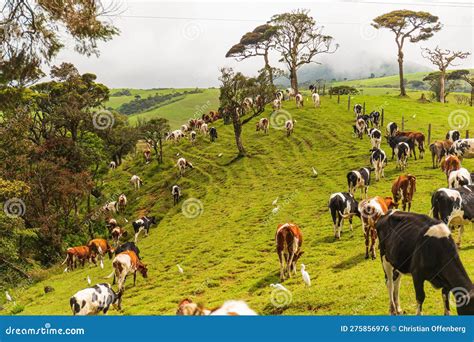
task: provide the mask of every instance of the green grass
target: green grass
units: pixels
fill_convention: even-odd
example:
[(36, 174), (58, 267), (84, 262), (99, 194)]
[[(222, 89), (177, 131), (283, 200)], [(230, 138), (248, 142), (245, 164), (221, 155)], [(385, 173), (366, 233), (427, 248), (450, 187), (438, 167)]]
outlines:
[[(145, 213), (157, 214), (162, 220), (158, 226), (151, 229), (150, 236), (139, 240), (139, 247), (149, 270), (148, 280), (137, 276), (137, 286), (133, 287), (131, 276), (127, 281), (122, 313), (111, 309), (110, 314), (139, 315), (173, 315), (180, 300), (187, 297), (214, 307), (229, 299), (243, 299), (260, 314), (309, 315), (385, 315), (388, 309), (387, 294), (380, 260), (364, 260), (365, 246), (360, 222), (356, 217), (353, 233), (344, 228), (341, 240), (335, 242), (327, 203), (330, 193), (347, 190), (346, 175), (348, 171), (368, 165), (370, 144), (367, 137), (361, 140), (352, 137), (353, 112), (347, 110), (347, 97), (343, 97), (340, 106), (326, 95), (320, 109), (313, 109), (307, 101), (305, 109), (296, 109), (293, 102), (284, 102), (284, 108), (297, 121), (293, 135), (288, 139), (283, 131), (272, 128), (267, 136), (254, 130), (257, 118), (243, 128), (243, 141), (250, 156), (235, 160), (236, 154), (232, 127), (216, 123), (219, 133), (219, 141), (212, 143), (201, 137), (195, 147), (187, 141), (165, 146), (165, 165), (159, 166), (155, 163), (144, 166), (140, 151), (127, 157), (123, 165), (109, 174), (106, 184), (108, 194), (124, 191), (130, 200), (125, 215), (118, 218), (130, 232), (130, 221)], [(111, 262), (106, 260), (104, 269), (89, 266), (67, 274), (58, 266), (50, 270), (50, 277), (30, 287), (10, 291), (18, 305), (25, 306), (22, 315), (70, 315), (69, 296), (88, 286), (85, 279), (88, 274), (94, 283), (108, 281), (103, 278), (111, 272)], [(385, 108), (385, 123), (392, 121), (401, 122), (401, 115), (405, 116), (407, 130), (420, 130), (426, 133), (428, 123), (432, 123), (432, 139), (442, 139), (449, 128), (448, 117), (453, 110), (462, 109), (472, 118), (474, 109), (453, 104), (419, 104), (417, 93), (406, 99), (391, 95), (365, 95), (352, 98), (352, 104), (365, 102), (367, 110)], [(278, 259), (275, 251), (274, 236), (277, 224), (293, 221), (301, 227), (304, 237), (302, 262), (306, 264), (313, 281), (312, 288), (305, 288), (300, 273), (283, 283), (292, 293), (292, 303), (279, 309), (272, 304), (270, 283), (278, 283)], [(439, 169), (432, 170), (429, 154), (424, 160), (409, 160), (408, 171), (418, 177), (417, 191), (414, 198), (413, 211), (425, 214), (429, 213), (431, 192), (446, 185), (445, 176)], [(201, 201), (204, 211), (196, 218), (186, 218), (181, 211), (181, 205), (173, 208), (170, 187), (178, 183), (183, 189), (183, 199), (195, 198)], [(470, 276), (474, 278), (474, 230), (467, 226), (460, 255)], [(384, 178), (370, 187), (368, 195), (390, 195), (391, 183), (401, 173), (395, 169), (395, 162), (389, 161)], [(417, 310), (411, 278), (403, 276), (401, 288), (402, 307), (409, 315)], [(443, 314), (441, 294), (426, 283), (425, 314)], [(174, 166), (178, 153), (193, 162), (195, 168), (179, 178)], [(180, 106), (181, 100), (167, 114), (188, 118), (195, 102), (186, 108)], [(131, 174), (139, 174), (145, 181), (144, 187), (135, 193), (128, 183)], [(278, 214), (272, 214), (272, 202), (278, 196), (280, 208)], [(47, 285), (54, 287), (54, 292), (44, 295), (43, 288)], [(473, 159), (464, 161), (465, 168), (474, 169)], [(317, 178), (312, 177), (311, 166), (320, 172)], [(8, 303), (2, 313), (9, 314), (13, 308)], [(181, 277), (176, 266), (179, 262), (185, 272)], [(216, 90), (209, 90), (205, 96), (216, 96)], [(383, 141), (382, 148), (389, 154), (388, 145)], [(465, 128), (474, 132), (473, 121)]]

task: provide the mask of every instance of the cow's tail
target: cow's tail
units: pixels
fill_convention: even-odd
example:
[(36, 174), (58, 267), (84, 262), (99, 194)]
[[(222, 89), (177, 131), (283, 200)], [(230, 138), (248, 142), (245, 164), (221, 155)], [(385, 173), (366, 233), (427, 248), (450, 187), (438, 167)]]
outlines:
[(61, 264), (61, 266), (65, 264), (68, 260), (69, 256), (69, 254), (67, 254), (65, 259)]
[(115, 271), (114, 269), (108, 276), (104, 277), (105, 279), (109, 279), (110, 278), (114, 275)]

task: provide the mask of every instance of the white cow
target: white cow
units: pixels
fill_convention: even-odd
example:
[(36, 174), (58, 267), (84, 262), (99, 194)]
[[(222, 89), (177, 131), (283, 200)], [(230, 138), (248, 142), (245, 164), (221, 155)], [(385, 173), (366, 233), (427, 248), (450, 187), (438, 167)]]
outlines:
[(295, 99), (296, 103), (296, 107), (299, 108), (304, 106), (304, 100), (303, 96), (299, 93), (297, 95), (296, 93)]
[(180, 175), (182, 175), (186, 169), (188, 167), (192, 169), (193, 167), (192, 163), (188, 162), (185, 158), (179, 158), (176, 164), (178, 168)]
[(131, 184), (134, 186), (135, 190), (138, 190), (143, 184), (143, 182), (139, 176), (135, 175), (133, 175), (130, 180)]
[(468, 170), (464, 168), (460, 168), (459, 170), (454, 170), (449, 173), (448, 180), (448, 187), (452, 189), (455, 189), (461, 187), (459, 186), (468, 185), (472, 185), (471, 176)]
[(319, 94), (315, 93), (313, 93), (312, 96), (312, 100), (315, 108), (318, 107), (320, 107), (320, 98)]
[(203, 123), (200, 128), (200, 130), (203, 135), (207, 135), (208, 133), (208, 125), (205, 123)]

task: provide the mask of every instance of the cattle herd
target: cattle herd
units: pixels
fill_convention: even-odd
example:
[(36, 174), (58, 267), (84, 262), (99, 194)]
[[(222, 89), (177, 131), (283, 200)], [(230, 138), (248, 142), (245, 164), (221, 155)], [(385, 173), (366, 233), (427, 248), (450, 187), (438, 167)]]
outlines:
[[(444, 140), (436, 141), (429, 145), (433, 168), (440, 167), (447, 179), (447, 188), (434, 189), (431, 201), (431, 216), (410, 212), (416, 188), (417, 179), (415, 175), (408, 173), (398, 175), (391, 185), (392, 197), (378, 196), (369, 197), (369, 187), (373, 181), (382, 181), (388, 158), (382, 147), (383, 137), (392, 151), (391, 160), (396, 159), (397, 170), (404, 172), (408, 167), (408, 158), (413, 157), (423, 159), (425, 151), (425, 135), (420, 132), (399, 130), (395, 122), (388, 123), (382, 135), (380, 113), (375, 110), (366, 116), (361, 105), (357, 104), (353, 107), (355, 118), (353, 127), (354, 137), (362, 139), (367, 135), (370, 143), (368, 165), (347, 172), (347, 190), (330, 194), (328, 206), (333, 225), (335, 239), (340, 239), (344, 221), (348, 219), (351, 231), (355, 216), (361, 220), (365, 241), (365, 259), (375, 259), (377, 240), (389, 295), (389, 313), (394, 315), (402, 313), (399, 296), (401, 274), (408, 274), (412, 276), (417, 302), (417, 314), (421, 314), (425, 297), (424, 282), (428, 281), (436, 288), (441, 289), (445, 314), (450, 314), (450, 293), (455, 297), (458, 314), (474, 314), (474, 287), (458, 255), (465, 222), (474, 221), (474, 188), (471, 175), (461, 164), (463, 158), (474, 158), (474, 139), (461, 139), (459, 131), (453, 130), (448, 132)], [(143, 232), (148, 236), (150, 227), (157, 222), (154, 216), (144, 216), (132, 222), (135, 235), (134, 242), (120, 243), (120, 239), (126, 236), (126, 231), (118, 226), (113, 214), (123, 211), (128, 201), (123, 193), (115, 202), (107, 203), (102, 209), (106, 214), (112, 245), (105, 239), (93, 239), (87, 245), (68, 248), (65, 262), (67, 266), (65, 271), (73, 270), (79, 262), (83, 267), (86, 261), (103, 266), (103, 258), (107, 253), (112, 262), (113, 270), (108, 277), (114, 277), (119, 286), (116, 293), (109, 284), (99, 284), (80, 291), (71, 297), (70, 304), (73, 315), (107, 313), (111, 304), (120, 309), (127, 275), (133, 274), (135, 284), (137, 271), (146, 279), (148, 267), (142, 262), (137, 244), (139, 235)], [(275, 241), (280, 267), (280, 278), (282, 282), (296, 273), (297, 263), (302, 255), (303, 234), (297, 224), (288, 222), (278, 225), (275, 236)], [(208, 309), (188, 299), (184, 299), (178, 304), (177, 315), (256, 315), (244, 301), (228, 301), (218, 308)], [(166, 139), (175, 143), (188, 135), (194, 145), (198, 131), (204, 136), (210, 135), (210, 142), (217, 140), (217, 129), (207, 125), (220, 118), (220, 113), (211, 111), (200, 119), (191, 119), (178, 130), (168, 133)], [(275, 110), (281, 109), (284, 101), (294, 99), (297, 109), (304, 106), (304, 97), (290, 88), (285, 91), (278, 91), (271, 103)], [(189, 169), (193, 169), (193, 164), (181, 156), (176, 163), (179, 178)], [(256, 123), (256, 130), (268, 134), (270, 120), (260, 117)], [(262, 101), (260, 97), (244, 99), (241, 110), (246, 110)], [(174, 205), (178, 204), (182, 192), (178, 185), (173, 185), (171, 192)], [(315, 87), (310, 87), (312, 100), (315, 108), (320, 108), (320, 99)], [(137, 192), (143, 183), (139, 176), (133, 175), (129, 181)], [(284, 126), (288, 137), (293, 133), (296, 120), (289, 119)], [(145, 164), (151, 161), (151, 151), (149, 143), (144, 151)], [(302, 264), (303, 281), (310, 286), (309, 275)], [(459, 227), (459, 239), (455, 242), (450, 231)], [(115, 163), (111, 161), (109, 168), (116, 169)], [(360, 189), (360, 200), (355, 198)]]

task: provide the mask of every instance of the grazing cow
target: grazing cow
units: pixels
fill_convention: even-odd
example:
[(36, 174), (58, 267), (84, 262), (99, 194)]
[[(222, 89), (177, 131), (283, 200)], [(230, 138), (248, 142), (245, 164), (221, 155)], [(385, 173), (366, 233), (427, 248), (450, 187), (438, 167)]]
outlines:
[(61, 265), (66, 263), (67, 267), (66, 267), (65, 271), (72, 270), (77, 267), (77, 260), (82, 264), (83, 268), (86, 260), (90, 261), (94, 256), (91, 250), (88, 246), (77, 246), (75, 247), (71, 247), (66, 250), (67, 254), (66, 258)]
[(98, 256), (100, 264), (100, 267), (103, 268), (103, 256), (107, 253), (109, 257), (109, 259), (111, 259), (113, 251), (113, 249), (105, 239), (93, 239), (88, 242), (87, 246), (88, 246), (91, 252), (92, 257), (91, 258), (95, 265), (96, 264), (95, 260), (95, 256)]
[(143, 153), (144, 155), (145, 160), (146, 164), (149, 164), (151, 160), (151, 152), (150, 148), (146, 148)]
[(252, 98), (250, 97), (246, 97), (243, 101), (242, 106), (246, 111), (251, 109), (252, 107), (253, 109), (253, 104), (254, 102)]
[(355, 104), (353, 108), (355, 115), (356, 116), (358, 116), (362, 114), (363, 106), (359, 104)]
[(474, 158), (474, 139), (461, 139), (454, 142), (452, 147), (450, 151), (450, 153), (455, 155), (461, 158)]
[(461, 163), (458, 157), (454, 155), (447, 155), (441, 162), (440, 166), (443, 171), (446, 175), (448, 179), (449, 175), (452, 171), (459, 170), (461, 167)]
[(398, 131), (398, 127), (396, 123), (392, 122), (389, 122), (386, 127), (386, 136), (389, 137), (394, 137)]
[(172, 193), (174, 204), (175, 205), (177, 205), (181, 196), (181, 190), (179, 186), (178, 185), (174, 185), (172, 188)]
[(153, 216), (150, 217), (144, 216), (132, 223), (134, 230), (135, 235), (134, 240), (136, 244), (137, 242), (138, 237), (141, 232), (141, 231), (145, 231), (145, 236), (148, 236), (149, 230), (152, 224), (156, 224), (156, 218)]
[(320, 107), (320, 98), (319, 94), (315, 93), (312, 93), (312, 100), (315, 108)]
[(458, 188), (465, 185), (472, 185), (471, 176), (468, 170), (464, 168), (460, 168), (459, 170), (454, 170), (449, 173), (448, 180), (448, 187), (452, 189)]
[(195, 303), (189, 299), (183, 299), (178, 305), (176, 315), (193, 316), (205, 316), (209, 315), (214, 316), (253, 316), (258, 315), (243, 301), (237, 301), (233, 300), (224, 302), (222, 306), (216, 308), (210, 309), (205, 308), (201, 305)]
[(269, 127), (269, 120), (266, 118), (261, 118), (256, 124), (256, 131), (260, 131), (261, 130), (266, 134), (268, 133)]
[[(396, 136), (403, 136), (407, 137), (413, 141), (414, 146), (418, 146), (420, 159), (423, 159), (425, 150), (424, 148), (425, 138), (424, 134), (420, 132), (412, 132), (406, 131), (408, 132), (402, 132), (398, 131), (397, 133), (396, 131)], [(416, 161), (416, 156), (415, 151), (413, 151), (415, 155), (415, 159)]]
[(209, 130), (208, 127), (207, 123), (203, 123), (200, 128), (200, 132), (204, 135), (207, 135)]
[(181, 130), (184, 134), (188, 132), (190, 129), (190, 127), (186, 124), (182, 124), (180, 128)]
[(347, 175), (348, 187), (348, 192), (354, 195), (355, 191), (359, 188), (361, 189), (361, 195), (365, 194), (365, 198), (367, 198), (368, 188), (370, 184), (370, 176), (371, 170), (368, 168), (360, 168), (362, 169), (350, 171)]
[(380, 125), (380, 113), (377, 111), (373, 111), (369, 114), (370, 122), (373, 128), (375, 126), (377, 129)]
[(114, 254), (117, 255), (125, 251), (129, 250), (134, 252), (141, 261), (140, 252), (140, 250), (139, 249), (134, 242), (126, 242), (122, 244), (114, 250)]
[(211, 142), (213, 142), (218, 138), (217, 129), (215, 127), (211, 127), (209, 131), (210, 138)]
[(127, 199), (125, 195), (123, 194), (122, 194), (118, 197), (117, 206), (118, 211), (124, 211), (127, 204)]
[(117, 166), (115, 161), (111, 161), (109, 164), (109, 168), (112, 169), (116, 169)]
[(195, 128), (199, 130), (204, 123), (205, 123), (204, 120), (200, 119), (197, 119), (195, 123)]
[(177, 165), (179, 172), (180, 175), (183, 175), (186, 169), (186, 168), (190, 167), (189, 168), (193, 169), (193, 167), (192, 163), (187, 161), (185, 158), (181, 157), (182, 158), (179, 158), (176, 165)]
[[(369, 257), (369, 249), (372, 260), (376, 258), (375, 244), (377, 237), (375, 226), (376, 222), (391, 209), (395, 207), (395, 203), (393, 201), (391, 197), (383, 198), (379, 196), (375, 196), (375, 197), (368, 199), (363, 200), (359, 202), (358, 209), (361, 218), (365, 240), (366, 252), (365, 258), (368, 259)], [(369, 245), (369, 238), (370, 240), (370, 248)]]
[(265, 100), (264, 100), (263, 96), (259, 95), (257, 95), (255, 99), (255, 104), (258, 110), (259, 109), (264, 108), (265, 104)]
[(291, 119), (285, 122), (285, 128), (287, 133), (287, 137), (288, 137), (292, 134), (294, 129), (294, 125), (296, 121)]
[(358, 138), (359, 137), (361, 140), (363, 137), (364, 132), (366, 132), (367, 128), (367, 124), (365, 120), (361, 117), (358, 116), (356, 119), (354, 127), (354, 132)]
[(196, 133), (194, 130), (190, 132), (190, 139), (193, 144), (195, 143), (196, 139)]
[[(442, 158), (442, 157), (447, 155), (449, 150), (451, 149), (452, 143), (450, 140), (443, 140), (439, 141), (436, 141), (431, 144), (430, 144), (429, 148), (430, 150), (432, 155), (432, 159), (433, 169), (435, 169), (437, 164), (438, 165), (440, 165)], [(436, 160), (436, 165), (435, 163), (435, 158)]]
[(341, 233), (344, 221), (344, 219), (348, 218), (350, 225), (350, 231), (353, 232), (352, 221), (353, 216), (356, 216), (360, 217), (360, 214), (358, 210), (358, 202), (354, 199), (353, 195), (347, 192), (339, 192), (331, 195), (329, 200), (328, 207), (330, 211), (333, 222), (334, 228), (334, 235), (336, 239), (340, 238)]
[(116, 213), (118, 210), (118, 203), (117, 201), (113, 201), (111, 202), (107, 202), (102, 208), (103, 211), (112, 213)]
[(470, 185), (455, 189), (440, 188), (432, 195), (431, 202), (432, 207), (431, 210), (433, 217), (442, 221), (454, 230), (455, 227), (460, 227), (457, 245), (461, 246), (462, 235), (464, 231), (464, 224), (474, 221), (474, 186)]
[(373, 168), (374, 168), (376, 181), (379, 181), (382, 176), (384, 179), (384, 168), (387, 164), (387, 158), (385, 153), (382, 149), (372, 148), (371, 153), (370, 162)]
[(410, 154), (412, 152), (413, 152), (416, 161), (416, 153), (414, 150), (414, 141), (408, 137), (402, 136), (391, 136), (386, 138), (389, 145), (392, 149), (392, 155), (391, 159), (392, 161), (395, 155), (395, 149), (400, 142), (404, 142), (404, 143), (408, 144)]
[(303, 242), (303, 237), (300, 228), (296, 224), (290, 223), (286, 223), (284, 224), (279, 224), (276, 233), (275, 238), (280, 265), (280, 280), (282, 281), (287, 277), (285, 276), (291, 277), (292, 270), (296, 275), (296, 264), (298, 260), (304, 252), (301, 251), (301, 247)]
[(69, 299), (70, 305), (73, 315), (96, 315), (101, 312), (106, 315), (111, 305), (116, 306), (118, 310), (121, 310), (121, 300), (122, 292), (115, 293), (110, 284), (102, 283), (89, 288), (84, 289), (79, 291)]
[(401, 175), (394, 181), (392, 185), (392, 189), (393, 199), (397, 207), (398, 207), (400, 200), (402, 201), (403, 211), (405, 211), (408, 203), (408, 211), (412, 210), (411, 209), (411, 204), (413, 196), (416, 191), (416, 177), (410, 174), (405, 175)]
[(281, 101), (279, 102), (283, 101), (284, 97), (284, 93), (281, 91), (279, 91), (275, 93), (275, 99)]
[(368, 135), (370, 139), (372, 147), (376, 149), (379, 149), (381, 144), (382, 136), (381, 131), (375, 128), (370, 128), (368, 131)]
[(117, 247), (119, 243), (119, 241), (122, 236), (125, 237), (127, 236), (127, 232), (122, 228), (117, 226), (118, 227), (114, 227), (111, 232), (111, 236), (113, 241), (114, 247)]
[(410, 154), (410, 148), (408, 144), (409, 143), (403, 142), (398, 142), (393, 150), (397, 158), (397, 168), (401, 170), (405, 170), (407, 166), (407, 161)]
[(457, 130), (451, 130), (447, 132), (446, 136), (446, 140), (448, 140), (452, 143), (460, 139), (460, 132)]
[(294, 89), (290, 87), (291, 88), (287, 88), (286, 91), (288, 98), (289, 101), (291, 98), (296, 96), (296, 93)]
[(382, 263), (389, 294), (389, 314), (396, 315), (402, 313), (399, 297), (400, 281), (402, 274), (411, 274), (416, 294), (417, 306), (417, 314), (422, 315), (422, 307), (425, 297), (424, 282), (428, 281), (436, 288), (441, 288), (445, 308), (444, 313), (449, 316), (449, 294), (452, 290), (456, 299), (457, 313), (461, 315), (466, 314), (474, 315), (474, 287), (462, 263), (448, 227), (441, 222), (425, 215), (395, 211), (381, 218), (376, 224), (377, 233), (380, 241), (379, 245)]
[(273, 99), (273, 103), (272, 106), (274, 110), (280, 110), (281, 108), (281, 103), (283, 102), (279, 99), (275, 99), (274, 101)]
[(130, 182), (134, 187), (135, 190), (139, 190), (140, 188), (143, 184), (143, 182), (139, 176), (135, 175), (133, 175), (130, 180)]
[(111, 218), (106, 222), (106, 227), (108, 228), (109, 232), (114, 228), (118, 226), (118, 224), (116, 220), (117, 219)]
[(297, 95), (296, 93), (295, 99), (296, 103), (296, 107), (299, 108), (304, 106), (304, 100), (303, 96), (299, 93)]
[(126, 278), (128, 274), (133, 273), (133, 281), (134, 287), (136, 284), (136, 271), (140, 272), (144, 278), (147, 278), (147, 266), (141, 262), (137, 255), (131, 250), (127, 250), (115, 256), (112, 263), (114, 270), (114, 278), (113, 285), (117, 279), (119, 292), (124, 292), (124, 285)]
[(174, 130), (176, 131), (169, 132), (165, 139), (166, 140), (168, 141), (179, 142), (180, 139), (186, 136), (184, 134), (181, 130)]

